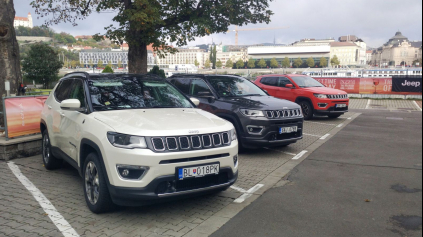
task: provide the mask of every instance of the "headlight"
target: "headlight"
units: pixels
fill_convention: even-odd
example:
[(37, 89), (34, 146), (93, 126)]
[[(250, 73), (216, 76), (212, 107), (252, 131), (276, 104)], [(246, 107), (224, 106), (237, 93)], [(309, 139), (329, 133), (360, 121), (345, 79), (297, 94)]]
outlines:
[(263, 111), (256, 110), (242, 109), (240, 110), (242, 114), (248, 117), (265, 117), (264, 113), (263, 112)]
[(237, 134), (235, 128), (231, 130), (230, 133), (232, 141), (238, 140), (237, 139)]
[(147, 148), (147, 146), (146, 141), (144, 137), (134, 136), (109, 132), (108, 132), (107, 136), (110, 143), (114, 146), (119, 148), (130, 149), (134, 149), (138, 148), (139, 149), (143, 149)]
[(321, 94), (315, 94), (313, 95), (317, 98), (323, 99), (327, 99), (328, 98), (327, 95)]

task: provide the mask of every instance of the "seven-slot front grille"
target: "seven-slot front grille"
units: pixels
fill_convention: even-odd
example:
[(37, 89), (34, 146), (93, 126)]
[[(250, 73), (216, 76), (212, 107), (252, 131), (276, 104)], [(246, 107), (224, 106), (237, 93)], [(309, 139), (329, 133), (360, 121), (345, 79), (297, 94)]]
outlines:
[(289, 118), (302, 117), (302, 114), (301, 109), (294, 109), (290, 110), (276, 110), (266, 111), (265, 113), (266, 117), (270, 119)]
[(348, 99), (348, 95), (346, 94), (341, 94), (339, 95), (328, 95), (326, 96), (330, 99)]
[(231, 139), (230, 132), (225, 132), (221, 133), (209, 134), (188, 136), (174, 137), (155, 137), (151, 138), (152, 150), (158, 152), (168, 152), (187, 151), (192, 150), (207, 149), (225, 146), (229, 146), (232, 142)]

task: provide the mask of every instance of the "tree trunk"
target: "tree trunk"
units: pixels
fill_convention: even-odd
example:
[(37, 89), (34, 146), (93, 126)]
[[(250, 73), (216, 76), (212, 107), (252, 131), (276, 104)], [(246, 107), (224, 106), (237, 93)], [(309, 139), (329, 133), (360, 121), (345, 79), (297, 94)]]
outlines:
[[(15, 10), (13, 0), (0, 0), (0, 68), (0, 94), (2, 97), (6, 95), (5, 86), (5, 81), (9, 80), (11, 89), (10, 94), (17, 94), (18, 85), (22, 78), (20, 67), (19, 45), (16, 39), (16, 35), (14, 27)], [(3, 111), (3, 103), (0, 103), (0, 111)], [(3, 116), (0, 116), (2, 121)]]
[(136, 43), (132, 44), (129, 44), (128, 61), (128, 65), (129, 73), (140, 74), (144, 74), (148, 72), (147, 69), (148, 57), (147, 44), (143, 43)]

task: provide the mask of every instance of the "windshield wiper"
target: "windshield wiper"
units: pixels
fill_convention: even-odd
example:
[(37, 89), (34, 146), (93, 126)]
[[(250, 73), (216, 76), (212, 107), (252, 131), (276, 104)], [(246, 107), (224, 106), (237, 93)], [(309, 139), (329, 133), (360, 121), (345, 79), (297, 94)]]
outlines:
[(159, 106), (154, 106), (148, 108), (177, 108), (173, 106), (163, 106), (157, 105)]
[(264, 96), (260, 94), (249, 94), (247, 95), (242, 95), (243, 97), (250, 96)]

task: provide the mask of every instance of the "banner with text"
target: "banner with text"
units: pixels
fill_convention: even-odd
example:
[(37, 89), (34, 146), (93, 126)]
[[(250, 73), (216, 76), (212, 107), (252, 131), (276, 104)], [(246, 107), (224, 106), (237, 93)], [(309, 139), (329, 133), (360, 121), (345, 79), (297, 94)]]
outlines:
[(38, 96), (36, 97), (26, 97), (6, 98), (4, 102), (6, 115), (7, 124), (8, 138), (12, 138), (27, 135), (33, 134), (40, 133), (40, 125), (41, 113), (43, 109), (45, 100), (46, 101), (49, 96)]
[[(422, 95), (421, 84), (420, 85), (420, 91), (412, 89), (401, 89), (393, 90), (393, 78), (313, 78), (315, 79), (327, 87), (342, 90), (350, 94), (390, 94), (413, 95)], [(414, 81), (406, 81), (415, 86), (418, 83), (413, 84)], [(402, 81), (400, 82), (403, 84), (406, 82)]]
[(408, 76), (406, 77), (393, 77), (393, 91), (396, 92), (405, 92), (418, 93), (422, 93), (422, 77)]

